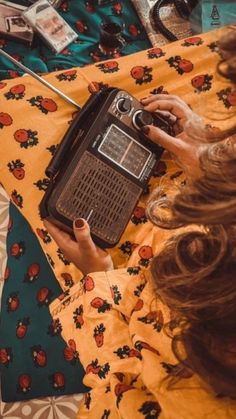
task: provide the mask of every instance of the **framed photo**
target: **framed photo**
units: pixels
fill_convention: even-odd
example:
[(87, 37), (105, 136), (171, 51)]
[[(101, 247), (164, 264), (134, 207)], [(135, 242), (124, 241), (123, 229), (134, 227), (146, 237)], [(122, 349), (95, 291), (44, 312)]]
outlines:
[(6, 17), (5, 19), (7, 31), (11, 33), (16, 33), (20, 32), (20, 33), (27, 30), (28, 26), (22, 17), (18, 15), (14, 16)]
[(23, 14), (24, 19), (32, 26), (34, 30), (38, 32), (41, 37), (45, 42), (54, 52), (59, 53), (79, 36), (77, 34), (67, 23), (51, 5), (47, 0), (39, 0), (24, 11)]
[(23, 17), (22, 13), (25, 9), (25, 7), (12, 3), (5, 1), (0, 1), (0, 32), (1, 36), (14, 40), (24, 42), (30, 45), (33, 39), (33, 30), (27, 23)]

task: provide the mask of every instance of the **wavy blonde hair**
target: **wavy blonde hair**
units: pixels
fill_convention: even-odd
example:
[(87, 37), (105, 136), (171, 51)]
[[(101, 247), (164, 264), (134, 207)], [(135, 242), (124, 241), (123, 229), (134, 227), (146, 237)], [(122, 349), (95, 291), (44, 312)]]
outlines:
[[(236, 398), (236, 271), (236, 226), (225, 227), (219, 226), (209, 227), (203, 232), (190, 232), (181, 234), (167, 244), (164, 250), (152, 260), (151, 271), (158, 297), (167, 304), (169, 308), (178, 314), (177, 332), (173, 331), (172, 340), (172, 348), (178, 360), (201, 377), (204, 381), (210, 385), (216, 395)], [(183, 346), (186, 354), (183, 359)]]
[[(173, 333), (172, 346), (176, 357), (185, 365), (202, 377), (204, 381), (210, 385), (216, 395), (236, 398), (236, 140), (221, 141), (227, 137), (236, 133), (236, 126), (220, 134), (210, 134), (208, 146), (203, 148), (200, 158), (203, 175), (200, 179), (188, 183), (174, 198), (168, 202), (173, 217), (167, 221), (160, 218), (155, 210), (158, 201), (154, 195), (148, 204), (147, 213), (154, 223), (168, 228), (195, 223), (205, 226), (201, 231), (195, 231), (179, 234), (170, 241), (162, 252), (153, 259), (151, 266), (151, 271), (157, 294), (171, 309), (178, 313), (179, 321), (177, 334)], [(222, 53), (222, 58), (224, 65), (224, 75), (232, 80), (236, 80), (236, 30), (222, 39), (219, 43)], [(183, 360), (181, 346), (185, 348), (186, 356)]]

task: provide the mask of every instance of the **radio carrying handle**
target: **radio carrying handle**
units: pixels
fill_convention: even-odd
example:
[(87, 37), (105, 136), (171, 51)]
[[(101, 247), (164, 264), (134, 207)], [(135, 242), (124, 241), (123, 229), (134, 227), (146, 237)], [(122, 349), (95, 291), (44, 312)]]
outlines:
[(66, 154), (72, 147), (77, 138), (81, 135), (79, 130), (88, 116), (92, 109), (97, 106), (100, 100), (101, 96), (102, 96), (109, 91), (116, 90), (116, 88), (110, 87), (101, 90), (97, 92), (91, 94), (91, 95), (85, 104), (80, 110), (79, 113), (72, 122), (70, 128), (66, 132), (55, 153), (52, 159), (47, 167), (45, 171), (46, 177), (53, 178), (57, 173), (60, 168), (63, 159)]

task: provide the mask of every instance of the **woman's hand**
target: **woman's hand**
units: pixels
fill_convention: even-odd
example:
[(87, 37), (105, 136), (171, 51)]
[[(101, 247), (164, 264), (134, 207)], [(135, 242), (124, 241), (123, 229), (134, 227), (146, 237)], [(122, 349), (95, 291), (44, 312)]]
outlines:
[(191, 137), (184, 132), (184, 125), (190, 120), (196, 119), (200, 129), (201, 119), (190, 109), (186, 103), (176, 96), (172, 95), (158, 94), (160, 95), (153, 95), (141, 100), (145, 110), (154, 113), (162, 115), (167, 119), (172, 126), (176, 135), (177, 136), (172, 136), (160, 129), (152, 125), (143, 127), (143, 131), (153, 142), (157, 143), (174, 155), (175, 159), (189, 177), (194, 178), (198, 177), (202, 175), (199, 158), (199, 151), (201, 143)]
[(190, 108), (184, 101), (177, 96), (173, 95), (165, 94), (156, 94), (140, 100), (143, 105), (145, 110), (154, 113), (156, 112), (164, 116), (165, 118), (170, 119), (170, 122), (173, 126), (176, 135), (182, 132), (187, 121), (194, 118), (199, 118)]
[(83, 219), (79, 219), (74, 222), (73, 228), (76, 241), (67, 233), (61, 230), (57, 226), (44, 219), (44, 226), (62, 251), (67, 260), (75, 264), (85, 276), (89, 273), (101, 271), (113, 270), (113, 263), (109, 254), (105, 251), (95, 245), (91, 237), (88, 223)]

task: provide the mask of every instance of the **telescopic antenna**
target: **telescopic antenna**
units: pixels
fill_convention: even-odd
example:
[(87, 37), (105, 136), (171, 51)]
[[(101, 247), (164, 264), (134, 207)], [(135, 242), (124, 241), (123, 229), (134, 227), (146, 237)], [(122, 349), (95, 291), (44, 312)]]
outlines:
[(16, 60), (11, 56), (7, 53), (1, 49), (0, 50), (0, 54), (7, 58), (24, 71), (24, 72), (29, 74), (34, 78), (54, 92), (60, 96), (60, 97), (80, 110), (81, 106), (58, 89), (48, 82), (34, 72), (24, 65)]

